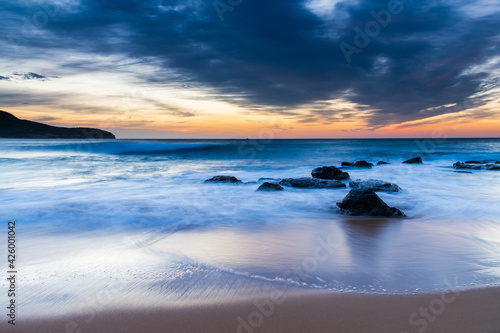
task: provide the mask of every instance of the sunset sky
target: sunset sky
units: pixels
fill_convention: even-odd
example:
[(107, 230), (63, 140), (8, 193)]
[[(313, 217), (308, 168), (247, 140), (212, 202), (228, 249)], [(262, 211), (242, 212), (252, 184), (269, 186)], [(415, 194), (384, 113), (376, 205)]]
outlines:
[(90, 126), (109, 130), (121, 138), (235, 138), (258, 137), (296, 138), (424, 137), (500, 137), (500, 1), (492, 0), (123, 0), (1, 0), (0, 7), (2, 17), (0, 44), (0, 110), (11, 112), (18, 117), (61, 126)]

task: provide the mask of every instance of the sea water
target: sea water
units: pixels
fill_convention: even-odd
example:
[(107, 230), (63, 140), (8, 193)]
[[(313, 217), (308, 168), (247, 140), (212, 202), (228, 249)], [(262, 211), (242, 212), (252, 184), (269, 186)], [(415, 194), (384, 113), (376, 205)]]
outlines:
[[(216, 294), (230, 295), (243, 290), (268, 287), (304, 288), (371, 293), (414, 293), (456, 288), (472, 288), (498, 284), (500, 280), (500, 171), (474, 170), (470, 173), (457, 172), (452, 166), (455, 161), (478, 160), (500, 160), (500, 139), (226, 140), (21, 140), (1, 139), (0, 144), (0, 213), (6, 229), (8, 221), (16, 221), (19, 258), (20, 306), (24, 313), (43, 313), (43, 309), (59, 312), (86, 308), (89, 297), (102, 306), (133, 304), (139, 299), (146, 304), (208, 298)], [(386, 203), (401, 210), (408, 216), (404, 219), (360, 218), (340, 215), (335, 205), (349, 192), (349, 186), (342, 189), (286, 189), (279, 192), (256, 192), (262, 178), (308, 177), (314, 167), (334, 165), (359, 160), (375, 163), (381, 160), (390, 163), (369, 168), (346, 168), (352, 179), (379, 179), (395, 183), (403, 189), (400, 193), (377, 193)], [(216, 175), (232, 175), (243, 181), (239, 184), (208, 184), (203, 181)], [(401, 164), (405, 160), (415, 156), (423, 157), (424, 164)], [(105, 289), (107, 298), (96, 296)], [(6, 263), (2, 262), (0, 268), (6, 271)]]

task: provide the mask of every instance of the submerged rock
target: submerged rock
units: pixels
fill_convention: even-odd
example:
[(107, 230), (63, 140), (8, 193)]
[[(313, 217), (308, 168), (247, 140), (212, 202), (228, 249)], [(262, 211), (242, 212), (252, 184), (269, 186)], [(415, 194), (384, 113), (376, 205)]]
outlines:
[(350, 175), (346, 172), (344, 172), (338, 168), (334, 166), (325, 166), (323, 167), (319, 167), (315, 169), (311, 172), (312, 177), (315, 178), (329, 180), (331, 179), (336, 180), (342, 180), (350, 178)]
[(322, 179), (313, 178), (307, 177), (303, 177), (301, 178), (291, 178), (283, 179), (277, 184), (284, 186), (299, 188), (343, 188), (347, 186), (338, 180)]
[(462, 162), (459, 161), (453, 164), (453, 169), (460, 169), (481, 170), (481, 169), (488, 170), (500, 170), (500, 164), (498, 161), (494, 161), (494, 163), (491, 163), (491, 161), (470, 161)]
[(357, 216), (374, 216), (397, 217), (404, 217), (405, 215), (403, 212), (396, 208), (390, 207), (373, 191), (368, 189), (352, 189), (342, 201), (336, 203), (340, 210), (341, 214)]
[(373, 164), (368, 162), (364, 160), (360, 160), (362, 161), (356, 161), (353, 166), (354, 167), (363, 167), (370, 168), (374, 165)]
[(398, 192), (402, 191), (400, 187), (398, 185), (381, 180), (371, 179), (362, 180), (358, 179), (350, 182), (349, 185), (351, 188), (368, 189), (374, 191), (397, 192)]
[(373, 164), (368, 162), (364, 160), (359, 160), (361, 161), (351, 162), (342, 162), (341, 166), (356, 167), (363, 167), (370, 168), (374, 165)]
[(263, 177), (265, 178), (260, 178), (259, 177), (258, 182), (273, 181), (279, 181), (279, 179), (271, 178)]
[(260, 187), (256, 190), (259, 191), (280, 191), (284, 189), (283, 187), (277, 184), (273, 183), (266, 182), (259, 186)]
[(215, 176), (210, 179), (205, 180), (204, 182), (207, 183), (242, 183), (242, 181), (233, 176), (229, 176), (219, 175), (220, 176)]
[(482, 164), (480, 162), (476, 164), (474, 161), (474, 163), (470, 163), (471, 161), (464, 163), (459, 161), (453, 164), (453, 166), (454, 169), (471, 169), (478, 170), (482, 168)]
[(381, 165), (390, 164), (387, 162), (383, 161), (379, 161), (378, 160), (377, 165)]
[(403, 163), (412, 164), (418, 164), (423, 163), (423, 162), (421, 157), (415, 157), (410, 159), (409, 159), (403, 162)]

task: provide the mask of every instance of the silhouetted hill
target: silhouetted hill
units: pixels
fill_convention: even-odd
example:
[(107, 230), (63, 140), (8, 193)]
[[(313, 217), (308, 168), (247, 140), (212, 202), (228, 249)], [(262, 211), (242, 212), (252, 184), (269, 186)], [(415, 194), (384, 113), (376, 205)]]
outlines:
[(71, 138), (80, 139), (84, 138), (101, 139), (115, 139), (115, 137), (112, 133), (98, 129), (90, 128), (69, 128), (52, 126), (28, 120), (22, 120), (9, 113), (4, 111), (0, 111), (0, 138)]

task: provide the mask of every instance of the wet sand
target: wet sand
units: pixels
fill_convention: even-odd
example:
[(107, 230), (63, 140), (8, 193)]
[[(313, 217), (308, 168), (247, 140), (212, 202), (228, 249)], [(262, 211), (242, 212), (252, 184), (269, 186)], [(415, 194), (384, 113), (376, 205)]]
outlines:
[(33, 320), (19, 320), (15, 328), (3, 322), (0, 326), (2, 332), (47, 332), (57, 333), (66, 332), (75, 333), (79, 332), (106, 333), (151, 332), (185, 333), (190, 332), (250, 333), (255, 332), (320, 333), (325, 332), (409, 333), (413, 332), (440, 333), (500, 333), (500, 287), (491, 288), (465, 291), (449, 291), (445, 293), (410, 295), (383, 295), (309, 291), (278, 292), (248, 299), (240, 299), (156, 308), (126, 309), (117, 309), (83, 315), (70, 315), (62, 317)]

